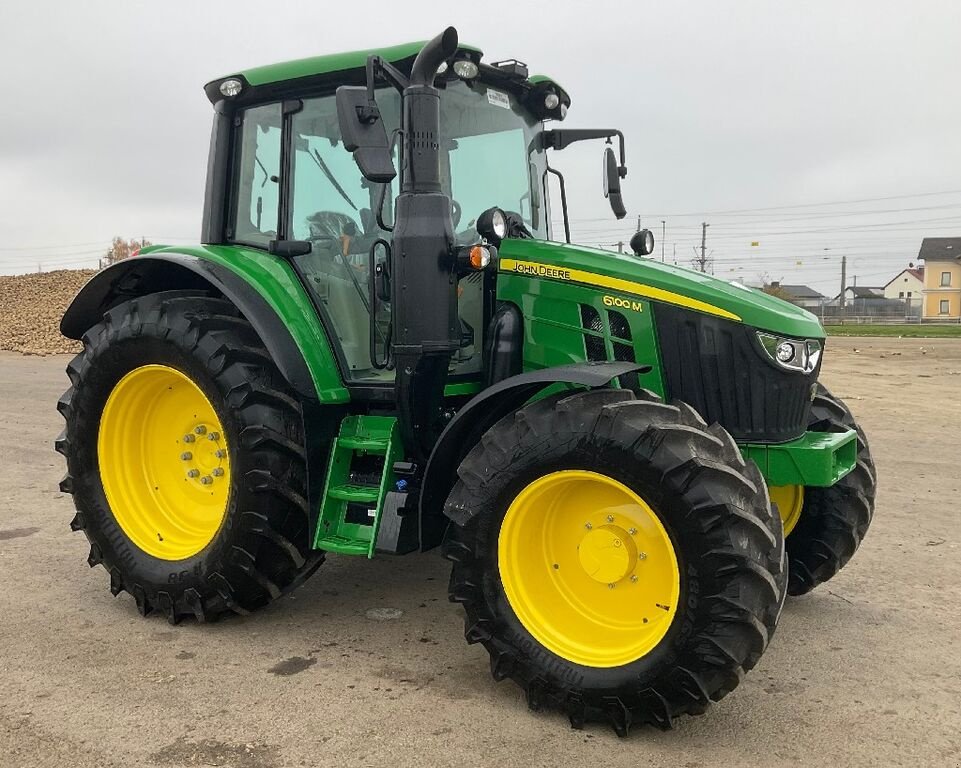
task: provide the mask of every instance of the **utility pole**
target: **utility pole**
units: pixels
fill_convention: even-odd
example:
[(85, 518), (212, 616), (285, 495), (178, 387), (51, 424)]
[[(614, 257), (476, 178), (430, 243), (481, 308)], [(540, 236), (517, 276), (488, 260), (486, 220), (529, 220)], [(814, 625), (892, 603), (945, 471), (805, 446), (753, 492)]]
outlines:
[(673, 262), (675, 266), (677, 266), (676, 249), (676, 243), (677, 242), (673, 243)]
[(702, 223), (702, 240), (700, 248), (699, 270), (703, 273), (706, 272), (706, 231), (709, 224), (707, 223)]
[(846, 287), (846, 255), (842, 255), (841, 268), (841, 289), (839, 301), (839, 306), (843, 309), (846, 305), (846, 299), (845, 295)]
[(661, 249), (662, 263), (666, 262), (665, 261), (665, 247), (666, 225), (666, 221), (661, 219), (662, 227)]
[(636, 232), (640, 232), (641, 228), (641, 217), (639, 214), (637, 217)]

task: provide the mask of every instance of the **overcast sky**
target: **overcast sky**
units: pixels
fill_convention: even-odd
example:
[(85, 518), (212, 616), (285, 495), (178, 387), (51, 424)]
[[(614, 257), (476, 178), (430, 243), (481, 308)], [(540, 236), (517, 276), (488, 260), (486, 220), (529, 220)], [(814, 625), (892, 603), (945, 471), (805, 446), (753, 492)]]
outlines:
[(600, 194), (600, 144), (576, 145), (555, 158), (568, 177), (575, 241), (608, 246), (629, 238), (639, 214), (660, 240), (662, 219), (666, 221), (665, 257), (688, 265), (703, 221), (709, 222), (707, 241), (718, 276), (755, 283), (760, 275), (837, 292), (841, 253), (861, 285), (884, 283), (913, 258), (924, 235), (961, 235), (961, 4), (954, 0), (759, 2), (578, 2), (380, 3), (215, 1), (193, 2), (63, 2), (11, 0), (0, 11), (0, 225), (0, 273), (94, 264), (114, 234), (176, 244), (198, 237), (211, 109), (201, 89), (205, 81), (255, 64), (423, 39), (454, 23), (463, 40), (484, 49), (487, 61), (516, 57), (559, 81), (572, 94), (569, 127), (621, 127), (628, 141), (627, 220), (616, 223)]

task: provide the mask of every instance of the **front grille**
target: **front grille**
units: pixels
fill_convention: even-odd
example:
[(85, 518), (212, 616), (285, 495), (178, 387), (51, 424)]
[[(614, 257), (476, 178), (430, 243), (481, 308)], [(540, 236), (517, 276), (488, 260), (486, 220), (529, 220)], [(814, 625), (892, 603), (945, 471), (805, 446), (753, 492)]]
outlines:
[(737, 441), (768, 443), (784, 442), (800, 436), (808, 427), (812, 385), (817, 380), (818, 368), (808, 375), (783, 370), (767, 357), (757, 340), (755, 328), (657, 302), (653, 307), (667, 396), (685, 401), (697, 410), (708, 423), (719, 422)]

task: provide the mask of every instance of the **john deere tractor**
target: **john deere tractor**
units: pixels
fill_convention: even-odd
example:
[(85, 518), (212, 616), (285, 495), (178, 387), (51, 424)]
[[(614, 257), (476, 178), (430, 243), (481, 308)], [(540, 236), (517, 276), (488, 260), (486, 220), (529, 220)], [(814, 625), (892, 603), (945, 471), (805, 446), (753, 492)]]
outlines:
[[(631, 255), (570, 244), (564, 178), (549, 159), (576, 141), (603, 141), (604, 189), (617, 219), (624, 216), (625, 141), (619, 130), (562, 128), (571, 100), (561, 85), (515, 60), (488, 62), (450, 28), (429, 42), (300, 60), (237, 72), (205, 86), (214, 113), (200, 246), (152, 247), (93, 276), (63, 316), (61, 331), (84, 347), (66, 368), (72, 384), (57, 406), (67, 422), (56, 448), (68, 459), (62, 490), (73, 495), (77, 511), (71, 526), (90, 540), (89, 564), (107, 569), (112, 593), (129, 592), (141, 613), (202, 621), (261, 608), (304, 582), (330, 554), (370, 558), (438, 548), (452, 564), (449, 598), (464, 607), (466, 640), (488, 649), (493, 677), (519, 683), (531, 708), (557, 707), (577, 726), (607, 721), (621, 734), (643, 722), (667, 729), (678, 714), (700, 713), (735, 688), (769, 645), (787, 594), (803, 594), (836, 574), (857, 550), (873, 515), (876, 475), (867, 442), (847, 407), (818, 382), (826, 334), (806, 311), (757, 291), (653, 260), (650, 232), (636, 234)], [(563, 239), (552, 230), (552, 218), (565, 223)]]

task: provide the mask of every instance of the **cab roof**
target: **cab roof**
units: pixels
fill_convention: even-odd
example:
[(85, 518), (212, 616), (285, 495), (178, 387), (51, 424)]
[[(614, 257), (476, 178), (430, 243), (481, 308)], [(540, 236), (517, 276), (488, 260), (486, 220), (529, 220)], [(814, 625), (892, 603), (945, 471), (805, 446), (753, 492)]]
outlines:
[[(293, 60), (245, 69), (212, 80), (205, 85), (205, 91), (211, 102), (215, 104), (223, 99), (218, 89), (221, 82), (228, 78), (238, 78), (245, 82), (248, 92), (283, 91), (300, 83), (320, 81), (362, 84), (365, 79), (363, 73), (369, 56), (377, 55), (407, 74), (414, 59), (428, 41), (415, 41), (392, 46), (329, 54)], [(561, 91), (563, 100), (569, 105), (569, 97), (553, 79), (544, 75), (534, 75), (526, 79), (528, 87), (551, 84)], [(483, 50), (468, 44), (460, 43), (457, 50), (470, 52), (475, 60), (482, 59)]]

